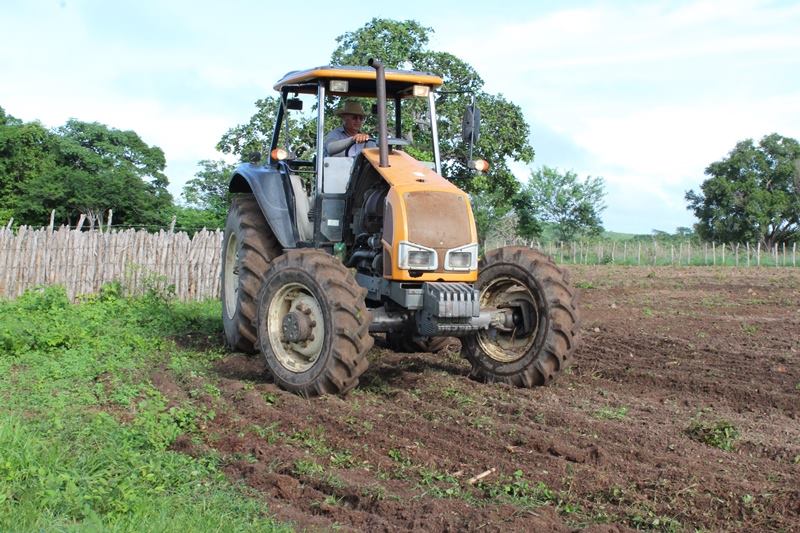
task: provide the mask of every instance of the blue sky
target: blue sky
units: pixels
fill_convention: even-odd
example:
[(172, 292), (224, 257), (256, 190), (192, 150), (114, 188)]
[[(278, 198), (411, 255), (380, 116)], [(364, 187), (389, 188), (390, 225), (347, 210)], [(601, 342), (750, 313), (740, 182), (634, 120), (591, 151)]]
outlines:
[[(684, 191), (700, 186), (707, 165), (726, 155), (738, 141), (775, 132), (800, 139), (800, 2), (721, 1), (675, 2), (401, 2), (390, 13), (386, 3), (280, 2), (234, 0), (216, 3), (198, 1), (0, 0), (0, 106), (16, 117), (55, 127), (72, 117), (136, 131), (147, 142), (165, 150), (171, 192), (178, 198), (184, 183), (194, 175), (199, 160), (220, 158), (214, 146), (226, 129), (250, 119), (256, 99), (272, 93), (271, 85), (287, 71), (327, 64), (337, 36), (356, 29), (374, 17), (416, 20), (434, 29), (429, 48), (451, 52), (474, 66), (484, 79), (487, 92), (501, 93), (520, 106), (530, 125), (536, 157), (533, 168), (545, 165), (605, 178), (608, 193), (603, 221), (608, 230), (641, 233), (693, 225), (693, 216), (685, 209)], [(514, 165), (518, 179), (526, 180), (531, 167)]]

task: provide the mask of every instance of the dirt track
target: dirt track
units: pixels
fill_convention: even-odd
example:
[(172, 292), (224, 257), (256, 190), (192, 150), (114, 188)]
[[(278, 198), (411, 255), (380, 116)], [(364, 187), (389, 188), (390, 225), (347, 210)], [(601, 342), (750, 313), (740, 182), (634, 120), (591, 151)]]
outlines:
[[(582, 288), (583, 342), (570, 370), (549, 387), (527, 390), (475, 383), (466, 377), (468, 368), (455, 347), (444, 354), (396, 354), (376, 348), (370, 356), (371, 366), (357, 390), (345, 398), (331, 397), (307, 400), (278, 390), (267, 378), (260, 358), (231, 354), (218, 364), (213, 379), (222, 394), (204, 399), (218, 414), (206, 429), (203, 445), (181, 438), (175, 448), (188, 453), (203, 453), (213, 447), (224, 457), (226, 474), (251, 486), (269, 502), (275, 517), (309, 530), (513, 531), (625, 530), (629, 528), (660, 530), (800, 530), (800, 270), (758, 269), (572, 267), (572, 282)], [(711, 428), (721, 422), (734, 439), (731, 452), (700, 442), (701, 428), (689, 435), (688, 427)], [(167, 396), (183, 397), (198, 386), (161, 372), (153, 380)], [(470, 478), (492, 469), (482, 480), (470, 483)]]

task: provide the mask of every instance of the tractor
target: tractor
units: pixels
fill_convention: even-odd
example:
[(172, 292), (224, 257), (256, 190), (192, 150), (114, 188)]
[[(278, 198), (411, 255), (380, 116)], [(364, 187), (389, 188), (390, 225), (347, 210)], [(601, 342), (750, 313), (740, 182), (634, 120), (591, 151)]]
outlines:
[[(273, 86), (280, 94), (269, 154), (257, 154), (236, 168), (229, 183), (231, 198), (222, 244), (221, 300), (226, 343), (235, 350), (250, 353), (261, 352), (275, 381), (281, 388), (303, 395), (344, 394), (353, 389), (368, 366), (367, 354), (377, 337), (397, 351), (437, 351), (443, 338), (460, 337), (461, 355), (469, 361), (473, 379), (529, 387), (547, 384), (568, 365), (579, 341), (580, 320), (576, 294), (566, 275), (550, 258), (528, 247), (507, 247), (489, 251), (480, 259), (477, 231), (469, 196), (443, 176), (436, 115), (437, 93), (443, 78), (427, 72), (386, 69), (378, 59), (371, 59), (368, 66), (326, 66), (288, 73)], [(323, 146), (327, 117), (337, 102), (354, 98), (369, 104), (377, 130), (374, 148), (365, 148), (355, 156), (328, 157)], [(467, 106), (462, 126), (469, 153), (478, 134), (479, 112), (474, 104)], [(419, 161), (413, 154), (432, 154), (432, 161)], [(425, 135), (407, 133), (418, 123)], [(471, 163), (462, 166), (474, 169), (482, 165)]]

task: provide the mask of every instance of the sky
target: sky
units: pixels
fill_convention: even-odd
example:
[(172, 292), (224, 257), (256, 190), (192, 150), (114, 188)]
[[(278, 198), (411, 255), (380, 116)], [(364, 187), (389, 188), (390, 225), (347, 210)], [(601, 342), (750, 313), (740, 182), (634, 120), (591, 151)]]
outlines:
[(415, 20), (434, 30), (428, 49), (452, 53), (473, 66), (485, 81), (484, 91), (505, 96), (520, 107), (529, 124), (536, 157), (532, 165), (511, 165), (519, 181), (525, 182), (532, 171), (544, 165), (604, 179), (607, 193), (602, 219), (606, 230), (637, 234), (691, 227), (696, 220), (686, 208), (685, 191), (700, 188), (707, 165), (724, 157), (740, 141), (773, 133), (800, 139), (800, 2), (731, 1), (606, 1), (518, 2), (418, 1), (335, 4), (329, 1), (284, 2), (233, 0), (222, 2), (152, 0), (0, 0), (0, 106), (17, 118), (56, 128), (72, 118), (136, 131), (146, 142), (165, 151), (171, 193), (178, 199), (200, 160), (224, 158), (214, 147), (226, 130), (251, 118), (257, 99), (274, 94), (272, 85), (288, 71), (328, 64), (337, 36), (358, 29), (374, 17)]

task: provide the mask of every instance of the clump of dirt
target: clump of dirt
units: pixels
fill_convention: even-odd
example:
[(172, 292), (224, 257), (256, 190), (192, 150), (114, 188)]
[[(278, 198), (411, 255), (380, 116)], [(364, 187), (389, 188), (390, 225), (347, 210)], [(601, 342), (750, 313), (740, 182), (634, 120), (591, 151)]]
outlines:
[[(582, 288), (583, 342), (570, 369), (551, 386), (527, 390), (469, 380), (469, 367), (459, 356), (456, 345), (438, 354), (397, 354), (376, 347), (369, 355), (371, 365), (357, 389), (345, 397), (304, 398), (281, 391), (271, 381), (261, 357), (230, 354), (216, 364), (210, 379), (221, 393), (201, 398), (218, 414), (201, 433), (202, 449), (185, 438), (173, 446), (192, 455), (212, 448), (224, 458), (226, 475), (262, 493), (276, 517), (307, 530), (344, 530), (501, 531), (621, 531), (629, 528), (663, 530), (800, 530), (800, 311), (800, 275), (788, 269), (583, 267), (572, 268), (572, 282)], [(182, 381), (167, 378), (163, 369), (153, 375), (154, 384), (168, 397), (185, 398)], [(721, 428), (726, 433), (699, 440), (690, 427)]]

